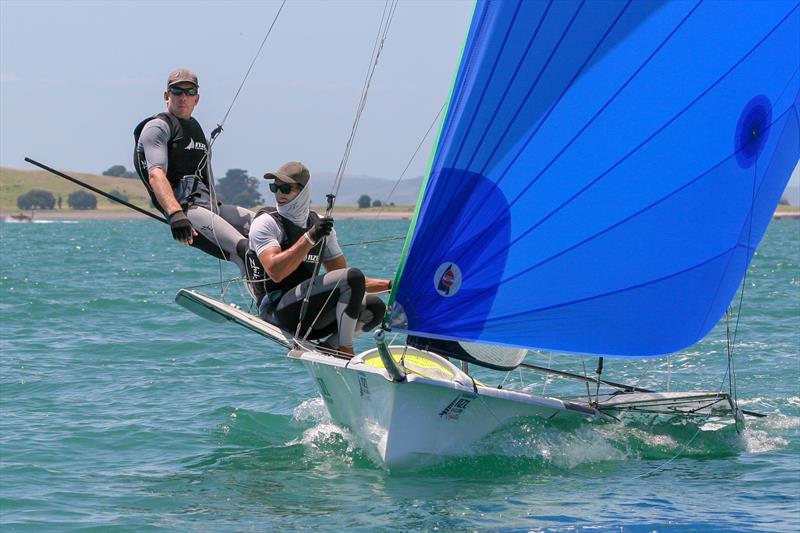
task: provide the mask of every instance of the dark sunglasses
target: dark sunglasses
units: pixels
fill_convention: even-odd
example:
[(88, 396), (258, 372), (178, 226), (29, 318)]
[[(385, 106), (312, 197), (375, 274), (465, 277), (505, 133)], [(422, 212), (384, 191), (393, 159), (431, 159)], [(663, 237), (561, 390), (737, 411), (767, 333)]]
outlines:
[(180, 96), (178, 95), (184, 94), (188, 96), (194, 96), (198, 94), (198, 88), (194, 87), (185, 88), (174, 86), (168, 89), (171, 94), (175, 96)]
[(269, 188), (272, 193), (275, 193), (279, 191), (284, 194), (290, 194), (293, 189), (293, 184), (281, 184), (279, 185), (275, 183), (270, 183)]

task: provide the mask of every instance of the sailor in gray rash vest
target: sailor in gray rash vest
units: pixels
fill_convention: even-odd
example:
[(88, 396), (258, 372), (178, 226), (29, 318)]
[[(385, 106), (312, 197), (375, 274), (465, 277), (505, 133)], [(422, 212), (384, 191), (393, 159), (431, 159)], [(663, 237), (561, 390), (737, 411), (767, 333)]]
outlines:
[[(373, 293), (390, 290), (391, 280), (366, 278), (360, 270), (348, 266), (338, 242), (331, 218), (321, 217), (309, 209), (311, 203), (308, 168), (297, 162), (291, 162), (282, 166), (278, 171), (265, 174), (265, 179), (274, 180), (270, 187), (276, 198), (277, 212), (259, 214), (253, 221), (250, 231), (250, 246), (268, 275), (260, 291), (262, 295), (259, 308), (261, 318), (293, 333), (298, 325), (301, 306), (311, 281), (314, 265), (319, 255), (326, 272), (313, 280), (308, 307), (300, 334), (304, 335), (309, 326), (313, 329), (309, 338), (318, 338), (333, 333), (323, 344), (344, 354), (353, 356), (353, 339), (356, 335), (370, 330), (379, 324), (385, 311), (385, 303)], [(321, 242), (324, 237), (325, 241), (324, 250)]]
[(180, 68), (170, 73), (164, 97), (168, 111), (141, 121), (134, 132), (135, 140), (134, 165), (154, 203), (168, 218), (173, 236), (176, 240), (195, 247), (216, 257), (234, 262), (244, 276), (248, 275), (244, 258), (247, 251), (247, 236), (254, 213), (244, 208), (220, 203), (213, 194), (214, 186), (208, 142), (200, 125), (191, 115), (199, 100), (197, 76), (190, 69)]

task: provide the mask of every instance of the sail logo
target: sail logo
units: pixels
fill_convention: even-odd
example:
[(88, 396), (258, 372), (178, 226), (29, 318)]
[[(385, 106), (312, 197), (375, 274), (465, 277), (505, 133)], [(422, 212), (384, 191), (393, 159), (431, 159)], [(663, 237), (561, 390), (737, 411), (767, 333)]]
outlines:
[(453, 296), (460, 290), (462, 281), (462, 274), (460, 269), (454, 262), (444, 262), (438, 268), (434, 276), (434, 286), (438, 294), (444, 297), (449, 297)]

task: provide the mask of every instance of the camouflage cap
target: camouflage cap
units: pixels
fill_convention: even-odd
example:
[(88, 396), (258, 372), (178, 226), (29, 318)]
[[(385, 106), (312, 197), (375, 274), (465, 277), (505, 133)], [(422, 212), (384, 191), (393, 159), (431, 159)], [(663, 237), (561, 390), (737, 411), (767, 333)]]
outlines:
[(264, 174), (264, 179), (272, 180), (277, 179), (287, 183), (297, 183), (305, 186), (308, 182), (310, 178), (309, 170), (301, 162), (289, 162), (280, 167), (277, 171)]
[(167, 89), (173, 85), (184, 82), (193, 84), (197, 87), (199, 87), (197, 75), (191, 70), (187, 68), (179, 68), (170, 73), (168, 78)]

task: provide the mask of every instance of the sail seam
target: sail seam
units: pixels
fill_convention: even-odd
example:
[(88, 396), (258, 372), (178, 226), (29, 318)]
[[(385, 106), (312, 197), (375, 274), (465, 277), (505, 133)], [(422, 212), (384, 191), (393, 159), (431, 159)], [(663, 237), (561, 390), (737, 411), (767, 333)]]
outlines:
[[(493, 158), (512, 126), (541, 80), (570, 30), (585, 2), (581, 2), (569, 21), (551, 52), (539, 71), (534, 81), (530, 86), (525, 96), (513, 114), (512, 118), (499, 138), (486, 162), (477, 174), (483, 175), (489, 163)], [(513, 74), (502, 95), (494, 108), (486, 128), (478, 141), (470, 159), (463, 168), (470, 169), (492, 126), (524, 63), (526, 58), (538, 35), (540, 29), (549, 12), (552, 2), (550, 2), (538, 23), (537, 27), (524, 52), (521, 56)], [(468, 140), (465, 136), (453, 161), (452, 168), (458, 168), (458, 159)], [(594, 48), (584, 64), (570, 83), (577, 77), (593, 55), (606, 36), (608, 31)], [(475, 206), (462, 220), (465, 222), (470, 220), (479, 210), (479, 206)], [(493, 66), (492, 75), (488, 76), (484, 91), (484, 93), (491, 83), (494, 70)], [(481, 101), (476, 104), (476, 109), (473, 120), (477, 115), (480, 109)], [(551, 112), (551, 108), (540, 123), (544, 121)]]
[[(519, 2), (517, 7), (507, 28), (501, 45), (494, 60), (491, 71), (484, 86), (473, 114), (465, 130), (471, 130), (478, 114), (480, 106), (488, 90), (489, 86), (488, 80), (492, 78), (507, 44), (508, 40), (523, 2)], [(550, 0), (541, 19), (540, 20), (528, 45), (528, 50), (535, 39), (542, 24), (552, 4), (552, 0)], [(472, 64), (468, 60), (464, 64), (464, 72), (462, 78), (462, 82), (469, 77), (468, 70), (472, 68)], [(457, 162), (465, 145), (462, 141), (457, 150), (454, 158)], [(444, 173), (437, 181), (448, 178), (452, 175), (453, 169), (446, 169)], [(478, 31), (476, 34), (476, 41), (485, 39), (483, 31)], [(452, 109), (458, 108), (460, 97), (457, 95)], [(522, 63), (520, 63), (515, 71), (515, 76)], [(477, 46), (474, 42), (471, 50), (475, 49)], [(460, 187), (466, 186), (461, 183)]]
[[(580, 136), (605, 110), (651, 61), (670, 40), (696, 10), (701, 2), (698, 2), (692, 10), (688, 12), (679, 23), (656, 48), (644, 62), (603, 105), (595, 114), (551, 160), (509, 204), (509, 208), (521, 198), (529, 189), (561, 156)], [(538, 128), (533, 131), (515, 156), (508, 164), (496, 183), (500, 183), (509, 170), (538, 132), (543, 120)], [(492, 226), (500, 220), (499, 216), (487, 226)], [(542, 220), (528, 230), (531, 231), (545, 220)], [(509, 248), (517, 241), (512, 241), (504, 250)], [(481, 269), (486, 263), (475, 268)], [(566, 91), (559, 98), (559, 102), (563, 97)]]
[[(788, 17), (791, 13), (774, 27), (753, 47), (705, 90), (680, 111), (614, 164), (584, 187), (551, 211), (544, 217), (528, 228), (506, 246), (495, 253), (499, 253), (510, 248), (540, 226), (554, 215), (605, 177), (670, 125), (697, 102), (706, 95), (724, 79), (750, 55), (765, 42)], [(576, 136), (538, 175), (509, 205), (510, 208), (568, 147), (577, 137)], [(475, 268), (481, 269), (486, 263)], [(623, 90), (621, 89), (612, 99)]]
[[(497, 284), (501, 285), (511, 281), (524, 274), (528, 273), (553, 260), (566, 254), (580, 246), (589, 242), (628, 222), (690, 187), (727, 162), (731, 160), (741, 149), (733, 153), (714, 165), (710, 168), (671, 192), (616, 223), (553, 255), (501, 281)], [(769, 131), (773, 126), (784, 118), (792, 110), (788, 109), (768, 126), (765, 131)]]
[[(457, 69), (452, 81), (448, 98), (446, 102), (446, 109), (430, 156), (423, 183), (421, 184), (414, 212), (407, 233), (393, 281), (392, 287), (387, 303), (387, 311), (384, 317), (384, 323), (388, 320), (400, 283), (401, 274), (404, 268), (422, 209), (430, 182), (431, 171), (433, 167), (442, 135), (451, 119), (451, 109), (456, 105), (453, 101), (455, 89), (459, 82), (461, 71)], [(463, 44), (459, 61), (459, 65), (463, 63), (463, 57), (467, 49), (470, 34), (469, 30)], [(477, 23), (480, 27), (485, 21), (485, 11), (480, 13), (481, 18)], [(477, 1), (473, 9), (473, 24), (477, 13)]]
[[(655, 284), (676, 277), (706, 265), (730, 253), (738, 248), (747, 248), (748, 250), (752, 247), (737, 243), (733, 246), (725, 250), (718, 254), (684, 269), (656, 279), (600, 294), (542, 307), (521, 312), (495, 316), (495, 317), (484, 319), (482, 323), (487, 323), (537, 313), (548, 310), (560, 308), (575, 304), (598, 299)], [(470, 321), (461, 323), (469, 325)]]
[[(476, 119), (482, 108), (483, 101), (493, 80), (495, 73), (508, 43), (509, 37), (518, 18), (519, 11), (522, 6), (522, 1), (518, 4), (503, 38), (502, 43), (494, 59), (491, 70), (487, 77), (480, 96), (474, 107), (474, 111), (468, 125), (466, 126), (465, 131), (471, 131)], [(527, 55), (536, 39), (552, 5), (552, 0), (547, 5), (531, 37), (525, 50), (520, 59), (500, 100), (500, 102), (495, 108), (490, 121), (489, 126), (493, 123), (497, 111), (507, 95), (521, 68)], [(453, 159), (453, 163), (452, 167), (457, 167), (459, 159), (466, 144), (466, 137), (460, 144)], [(465, 168), (469, 168), (475, 156), (476, 148)], [(537, 77), (537, 83), (546, 66), (546, 64)], [(482, 143), (479, 140), (478, 149)], [(453, 173), (451, 168), (448, 172)]]
[[(541, 119), (525, 144), (525, 147), (537, 133), (581, 74), (605, 41), (631, 3), (629, 0), (625, 5), (600, 39), (595, 45), (580, 67), (556, 100), (549, 108)], [(522, 101), (514, 113), (512, 119), (498, 140), (478, 174), (483, 175), (496, 154), (511, 128), (514, 121), (528, 102), (540, 79), (573, 23), (583, 5), (582, 3), (571, 19), (567, 28), (562, 34), (561, 38), (534, 83), (529, 89)], [(470, 168), (489, 131), (488, 126), (477, 146), (472, 158), (467, 164), (465, 168)], [(492, 124), (510, 88), (510, 83), (495, 109), (490, 125)], [(464, 222), (470, 220), (477, 212), (480, 207), (476, 206), (470, 213), (463, 217)], [(494, 184), (498, 186), (505, 176), (508, 168)], [(520, 66), (528, 52), (527, 48), (520, 61)], [(500, 220), (499, 216), (490, 226)], [(535, 182), (539, 175), (533, 181)]]

